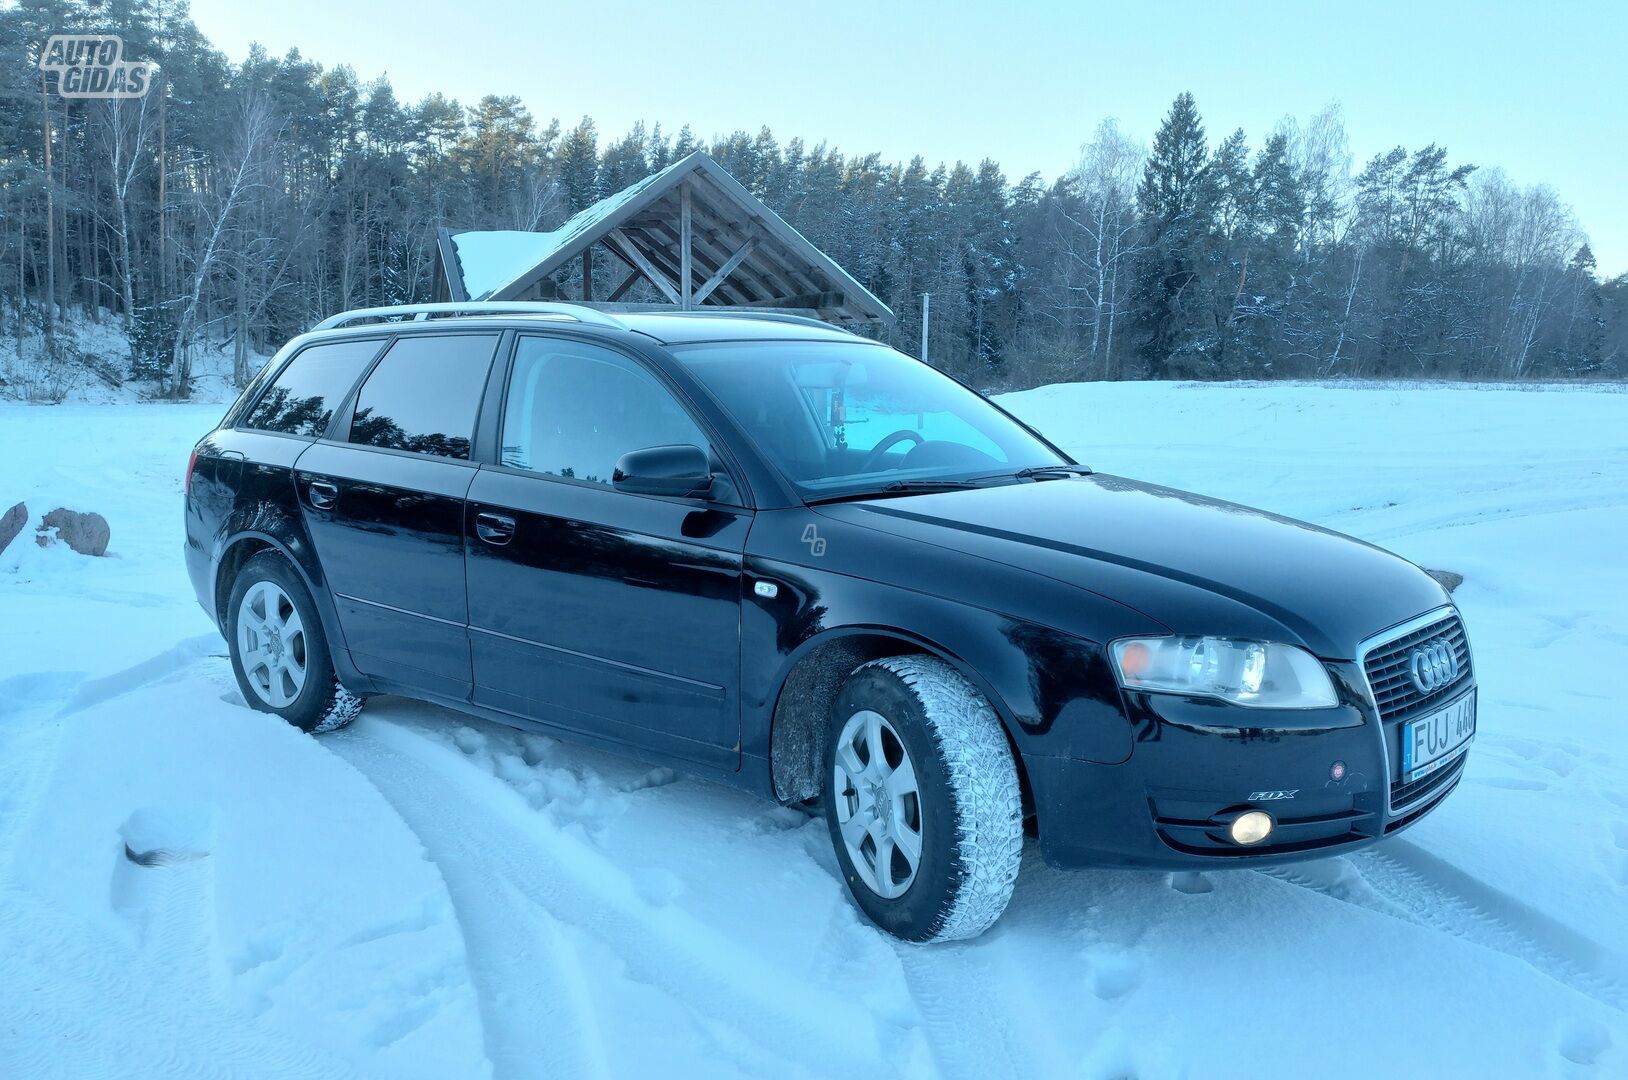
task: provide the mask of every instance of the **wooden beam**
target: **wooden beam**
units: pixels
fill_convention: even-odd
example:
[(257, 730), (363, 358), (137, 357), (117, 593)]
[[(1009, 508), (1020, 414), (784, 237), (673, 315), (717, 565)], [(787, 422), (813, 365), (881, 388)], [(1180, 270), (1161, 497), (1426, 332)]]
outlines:
[(607, 239), (621, 256), (634, 266), (675, 304), (681, 303), (678, 291), (665, 275), (658, 271), (646, 257), (619, 228), (607, 234)]
[(643, 275), (638, 269), (634, 268), (628, 274), (621, 283), (614, 288), (607, 298), (607, 302), (615, 302), (621, 299)]
[[(750, 239), (757, 243), (756, 254), (764, 253), (767, 235), (749, 224), (744, 228), (737, 228), (734, 223), (722, 222), (716, 230), (691, 226), (693, 267), (703, 274), (713, 273), (727, 261), (731, 252)], [(770, 299), (777, 294), (816, 291), (812, 284), (786, 280), (782, 277), (766, 282), (758, 282), (759, 272), (754, 270), (754, 275), (732, 274), (713, 290), (733, 304)], [(662, 221), (640, 230), (652, 239), (654, 250), (668, 252), (679, 247), (681, 231), (677, 223)], [(694, 197), (695, 219), (705, 221), (709, 211), (699, 191)], [(678, 274), (677, 266), (668, 266), (671, 273)], [(700, 296), (693, 298), (695, 306), (700, 306)]]
[(440, 227), (437, 231), (438, 249), (443, 280), (440, 284), (445, 286), (449, 300), (457, 302), (467, 302), (469, 298), (463, 279), (462, 271), (454, 243), (452, 230), (446, 227)]
[[(642, 313), (672, 313), (675, 306), (667, 303), (621, 302), (614, 303), (599, 301), (588, 303), (577, 301), (566, 301), (584, 307), (611, 312)], [(792, 314), (806, 317), (821, 318), (819, 310), (812, 308), (787, 308), (759, 305), (746, 309), (740, 305), (726, 306), (710, 306), (696, 310), (707, 314), (728, 315), (732, 307), (741, 308), (742, 317), (760, 313)], [(825, 320), (835, 325), (844, 325), (825, 317)]]
[[(696, 186), (695, 200), (704, 212), (733, 222), (748, 233), (762, 235), (768, 242), (761, 247), (767, 258), (756, 261), (767, 268), (772, 263), (771, 285), (778, 279), (775, 291), (786, 293), (821, 291), (821, 287), (795, 263), (788, 263), (784, 258), (767, 257), (771, 253), (779, 249), (797, 259), (794, 247), (781, 238), (765, 219), (752, 214), (739, 221), (739, 211), (733, 211), (733, 218), (719, 207), (732, 207), (736, 204), (698, 174), (692, 181)], [(781, 220), (781, 228), (790, 228)]]
[(581, 294), (583, 300), (591, 302), (593, 298), (593, 263), (592, 258), (593, 246), (591, 245), (583, 250), (582, 257), (582, 287)]
[(855, 309), (875, 318), (891, 321), (894, 314), (883, 303), (865, 290), (863, 286), (788, 224), (761, 204), (736, 180), (710, 159), (703, 159), (701, 168), (690, 177), (701, 192), (713, 190), (732, 195), (732, 201), (747, 209), (747, 215), (765, 228), (773, 237), (812, 269), (817, 268), (826, 281), (816, 282), (814, 287), (822, 291), (833, 288), (846, 292), (846, 285), (851, 283), (858, 291), (849, 297), (848, 302)]
[[(672, 242), (668, 243), (661, 242), (660, 238), (647, 231), (644, 235), (649, 241), (642, 250), (658, 273), (665, 274), (668, 281), (674, 283), (675, 292), (682, 273), (677, 227), (675, 225)], [(702, 252), (698, 244), (692, 247), (692, 268), (699, 266), (703, 272), (710, 273), (722, 260), (722, 256), (710, 265), (701, 258)], [(680, 299), (673, 302), (682, 307)]]
[(729, 257), (695, 294), (693, 299), (694, 305), (700, 305), (751, 253), (757, 244), (755, 238), (749, 238), (733, 255)]
[(745, 303), (733, 306), (753, 309), (773, 307), (778, 308), (799, 308), (832, 309), (844, 307), (846, 303), (846, 296), (841, 292), (816, 292), (774, 298), (770, 300)]
[[(650, 241), (641, 250), (656, 271), (664, 276), (673, 287), (676, 296), (680, 269), (676, 255), (677, 239), (670, 245), (656, 242), (652, 236)], [(673, 303), (678, 304), (678, 300), (674, 298)]]
[(691, 184), (687, 179), (681, 186), (681, 266), (680, 270), (681, 286), (681, 305), (684, 310), (690, 310), (694, 305), (694, 287), (692, 243), (692, 207)]
[[(695, 256), (699, 274), (704, 278), (718, 272), (738, 248), (750, 241), (756, 245), (760, 240), (749, 232), (704, 232), (697, 230), (693, 235)], [(777, 291), (801, 291), (797, 290), (777, 290), (756, 285), (754, 277), (746, 272), (753, 267), (757, 255), (761, 253), (761, 247), (754, 246), (753, 252), (732, 270), (725, 272), (725, 277), (710, 291), (720, 299), (714, 302), (740, 303), (757, 299), (767, 299)], [(702, 298), (698, 295), (694, 301), (698, 307)]]

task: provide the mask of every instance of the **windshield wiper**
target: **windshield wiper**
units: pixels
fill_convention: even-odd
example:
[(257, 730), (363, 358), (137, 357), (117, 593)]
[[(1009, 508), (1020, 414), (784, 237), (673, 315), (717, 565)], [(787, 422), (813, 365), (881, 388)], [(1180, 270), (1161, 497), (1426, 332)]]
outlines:
[(1070, 465), (1059, 464), (1051, 465), (1027, 467), (1009, 475), (1018, 478), (1053, 478), (1070, 475), (1090, 475), (1094, 472), (1090, 467), (1079, 465)]
[(970, 480), (895, 480), (877, 488), (865, 489), (806, 500), (811, 505), (904, 495), (967, 489), (982, 486), (978, 482)]
[(1091, 475), (1094, 471), (1086, 466), (1061, 464), (1026, 467), (1015, 471), (990, 474), (974, 478), (973, 482), (980, 485), (1006, 480), (1023, 480), (1028, 479), (1039, 480)]
[(980, 486), (978, 482), (971, 480), (939, 480), (923, 479), (921, 480), (895, 480), (883, 486), (882, 491), (888, 493), (913, 493), (965, 489)]

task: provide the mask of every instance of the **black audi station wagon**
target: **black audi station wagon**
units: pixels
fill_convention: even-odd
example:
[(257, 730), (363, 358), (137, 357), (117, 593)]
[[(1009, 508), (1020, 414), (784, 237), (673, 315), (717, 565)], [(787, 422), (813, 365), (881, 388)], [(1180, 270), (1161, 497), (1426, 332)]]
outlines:
[(1457, 785), (1476, 723), (1470, 647), (1458, 614), (1437, 582), (1401, 557), (1321, 528), (1213, 499), (1090, 471), (986, 398), (917, 360), (812, 319), (753, 313), (610, 314), (571, 304), (465, 304), (365, 310), (334, 317), (285, 346), (194, 451), (186, 482), (186, 561), (200, 601), (223, 631), (246, 702), (315, 734), (345, 725), (372, 694), (408, 695), (493, 720), (618, 750), (786, 802), (823, 809), (842, 876), (862, 912), (893, 935), (920, 941), (973, 937), (998, 919), (1012, 892), (1028, 827), (1048, 864), (1193, 870), (1307, 859), (1374, 843), (1420, 819)]

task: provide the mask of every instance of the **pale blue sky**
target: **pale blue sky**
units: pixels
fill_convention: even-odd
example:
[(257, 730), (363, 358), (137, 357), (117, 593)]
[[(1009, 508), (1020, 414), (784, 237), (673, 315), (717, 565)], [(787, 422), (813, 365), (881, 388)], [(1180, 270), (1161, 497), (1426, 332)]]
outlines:
[(1071, 166), (1099, 119), (1116, 116), (1127, 132), (1146, 142), (1178, 91), (1194, 92), (1212, 141), (1242, 125), (1254, 148), (1285, 113), (1305, 119), (1333, 100), (1343, 105), (1356, 167), (1392, 145), (1444, 144), (1455, 161), (1500, 166), (1518, 183), (1548, 182), (1571, 205), (1592, 239), (1603, 273), (1628, 272), (1628, 2), (1538, 3), (1370, 0), (1342, 5), (1280, 2), (1040, 3), (1021, 5), (825, 0), (796, 5), (741, 2), (499, 3), (193, 0), (193, 17), (206, 35), (235, 60), (256, 40), (279, 55), (292, 45), (326, 66), (349, 63), (364, 80), (385, 72), (405, 100), (439, 90), (469, 105), (486, 93), (519, 95), (538, 118), (594, 116), (603, 134), (619, 135), (639, 119), (674, 130), (687, 121), (701, 137), (769, 125), (781, 140), (794, 136), (895, 159), (921, 153), (931, 161), (994, 157), (1013, 180), (1037, 169), (1050, 179)]

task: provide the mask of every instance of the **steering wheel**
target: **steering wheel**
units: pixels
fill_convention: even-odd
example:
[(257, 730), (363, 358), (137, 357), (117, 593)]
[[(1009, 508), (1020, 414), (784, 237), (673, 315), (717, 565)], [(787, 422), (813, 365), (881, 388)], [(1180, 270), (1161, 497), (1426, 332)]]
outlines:
[(891, 433), (876, 444), (867, 456), (862, 465), (860, 471), (865, 472), (875, 471), (880, 464), (883, 456), (896, 445), (908, 439), (919, 445), (926, 441), (924, 437), (913, 429), (901, 429)]

